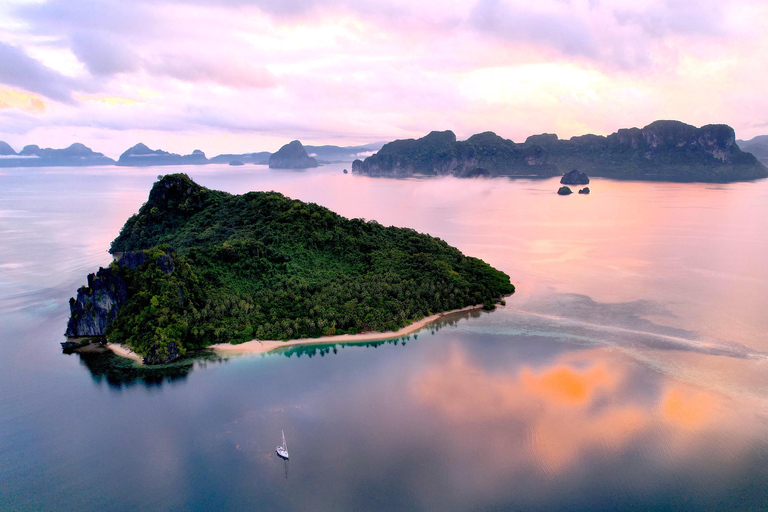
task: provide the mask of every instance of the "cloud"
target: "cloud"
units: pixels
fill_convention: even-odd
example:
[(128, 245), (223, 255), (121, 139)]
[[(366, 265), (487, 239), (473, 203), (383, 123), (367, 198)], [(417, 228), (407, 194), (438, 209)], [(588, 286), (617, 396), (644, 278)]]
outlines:
[(73, 103), (72, 93), (79, 88), (74, 80), (59, 73), (45, 66), (38, 61), (30, 57), (19, 48), (0, 41), (0, 83), (16, 87), (65, 103)]
[(469, 19), (472, 27), (479, 32), (491, 34), (504, 39), (535, 44), (544, 44), (568, 55), (595, 56), (598, 52), (597, 43), (588, 27), (574, 17), (572, 12), (567, 8), (557, 12), (537, 12), (527, 7), (519, 6), (499, 0), (479, 0), (472, 10)]
[(600, 65), (607, 65), (623, 69), (645, 68), (655, 63), (654, 55), (659, 51), (657, 44), (676, 38), (708, 39), (726, 36), (733, 31), (723, 4), (708, 0), (694, 3), (677, 0), (652, 0), (636, 3), (614, 0), (607, 0), (602, 2), (577, 0), (566, 2), (559, 0), (544, 0), (534, 3), (517, 0), (478, 0), (469, 17), (469, 25), (479, 33), (505, 41), (550, 49), (561, 56), (582, 58)]
[[(162, 2), (103, 0), (50, 0), (42, 3), (4, 8), (11, 21), (3, 31), (4, 46), (0, 82), (45, 98), (47, 108), (22, 125), (104, 129), (112, 138), (136, 129), (191, 133), (253, 132), (255, 137), (303, 138), (317, 142), (418, 136), (437, 128), (451, 128), (462, 136), (489, 129), (518, 141), (536, 132), (557, 131), (562, 137), (590, 132), (609, 133), (623, 126), (644, 125), (656, 118), (678, 118), (695, 125), (723, 121), (754, 132), (765, 119), (753, 117), (766, 103), (762, 94), (768, 38), (757, 28), (768, 13), (752, 0), (740, 0), (721, 6), (712, 0), (701, 0), (698, 10), (679, 0), (646, 0), (631, 3), (621, 0), (460, 0), (449, 2), (318, 0), (166, 0)], [(27, 63), (11, 71), (4, 61)], [(74, 132), (53, 128), (45, 134)], [(86, 96), (104, 101), (77, 101)]]
[(138, 69), (140, 62), (135, 52), (126, 44), (115, 36), (101, 32), (79, 32), (72, 35), (71, 40), (71, 48), (76, 57), (82, 62), (93, 75), (101, 76), (134, 71)]

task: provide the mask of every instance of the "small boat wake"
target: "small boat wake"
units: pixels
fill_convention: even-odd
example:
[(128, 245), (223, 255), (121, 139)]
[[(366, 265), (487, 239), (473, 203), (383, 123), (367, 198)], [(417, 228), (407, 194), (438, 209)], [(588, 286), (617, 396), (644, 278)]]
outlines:
[[(746, 346), (733, 342), (713, 342), (694, 339), (604, 324), (598, 324), (554, 315), (509, 308), (509, 311), (529, 317), (538, 318), (564, 324), (569, 324), (590, 331), (607, 332), (624, 335), (619, 342), (614, 337), (610, 343), (617, 345), (641, 347), (660, 350), (674, 350), (695, 352), (715, 356), (721, 356), (759, 361), (768, 361), (768, 353), (754, 350)], [(565, 336), (592, 343), (605, 344), (607, 340), (590, 336), (585, 332), (584, 334), (570, 333)], [(563, 336), (562, 331), (557, 334)]]

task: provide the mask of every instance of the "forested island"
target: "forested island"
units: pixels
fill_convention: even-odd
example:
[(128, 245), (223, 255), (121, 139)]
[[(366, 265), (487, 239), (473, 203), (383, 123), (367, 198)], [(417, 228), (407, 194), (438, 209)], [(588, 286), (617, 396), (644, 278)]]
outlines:
[(464, 141), (457, 141), (453, 131), (433, 132), (420, 139), (398, 140), (385, 145), (373, 156), (353, 162), (352, 172), (371, 176), (450, 175), (461, 177), (487, 176), (534, 177), (546, 178), (576, 169), (593, 176), (620, 179), (689, 182), (726, 182), (750, 180), (768, 177), (768, 169), (751, 154), (743, 152), (736, 143), (734, 130), (726, 125), (709, 125), (699, 128), (677, 121), (657, 121), (643, 128), (623, 129), (608, 136), (586, 135), (563, 140), (552, 134), (534, 135), (520, 145), (490, 132), (475, 135)]
[(424, 316), (483, 303), (489, 308), (503, 296), (515, 291), (509, 276), (479, 259), (466, 256), (440, 239), (405, 228), (389, 227), (361, 219), (347, 219), (323, 207), (291, 199), (275, 192), (253, 192), (238, 196), (201, 187), (183, 173), (164, 176), (152, 186), (148, 201), (128, 220), (109, 250), (118, 260), (88, 277), (88, 282), (70, 302), (71, 315), (66, 334), (73, 337), (96, 336), (128, 346), (150, 364), (165, 363), (184, 355), (188, 350), (223, 342), (239, 343), (255, 339), (290, 339), (359, 332), (396, 330)]

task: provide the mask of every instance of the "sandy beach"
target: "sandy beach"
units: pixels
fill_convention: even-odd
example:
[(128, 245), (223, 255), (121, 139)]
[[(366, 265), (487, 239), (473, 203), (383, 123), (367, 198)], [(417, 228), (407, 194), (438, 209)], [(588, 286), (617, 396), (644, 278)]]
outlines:
[(119, 356), (131, 359), (135, 361), (138, 365), (143, 365), (143, 358), (131, 350), (131, 349), (124, 345), (117, 344), (111, 343), (107, 343), (106, 346), (114, 353)]
[(455, 314), (482, 308), (482, 303), (460, 309), (433, 315), (412, 323), (397, 331), (381, 332), (368, 332), (352, 335), (348, 334), (342, 335), (326, 336), (315, 338), (292, 339), (287, 341), (273, 340), (254, 340), (236, 345), (225, 343), (212, 345), (208, 347), (221, 353), (232, 354), (243, 354), (266, 353), (279, 348), (302, 345), (337, 343), (351, 343), (371, 341), (383, 341), (398, 338), (412, 333), (439, 319)]

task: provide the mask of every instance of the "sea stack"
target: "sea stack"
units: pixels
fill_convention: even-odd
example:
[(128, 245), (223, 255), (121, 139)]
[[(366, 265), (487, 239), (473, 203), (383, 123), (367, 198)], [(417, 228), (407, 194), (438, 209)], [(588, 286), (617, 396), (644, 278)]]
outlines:
[(271, 155), (269, 159), (269, 167), (275, 169), (302, 169), (318, 167), (318, 164), (315, 158), (309, 157), (305, 149), (300, 141), (295, 140), (280, 148), (277, 152)]
[(572, 194), (572, 190), (567, 186), (563, 186), (558, 189), (557, 194), (563, 196), (569, 195)]
[(575, 169), (564, 174), (560, 181), (561, 184), (568, 185), (584, 185), (589, 184), (590, 181), (587, 175)]

